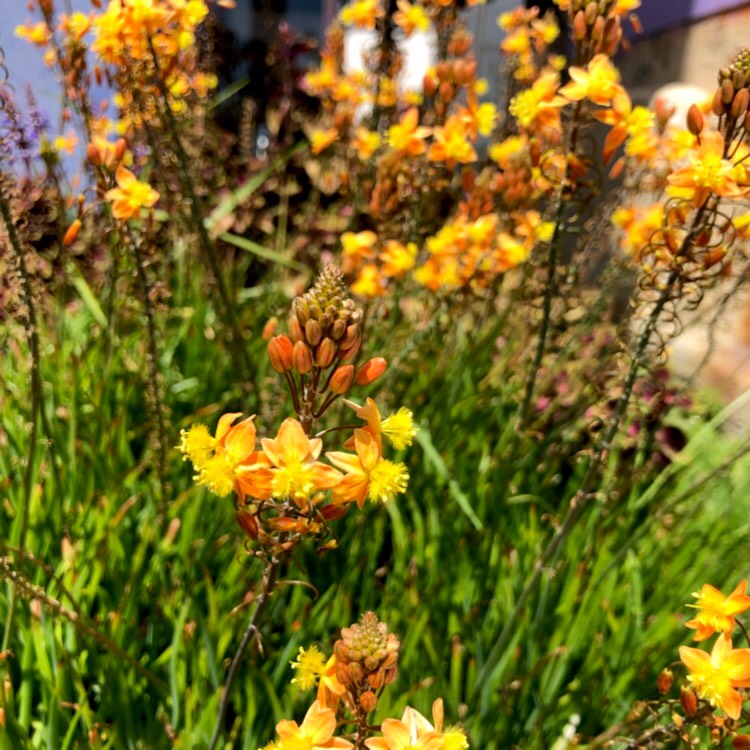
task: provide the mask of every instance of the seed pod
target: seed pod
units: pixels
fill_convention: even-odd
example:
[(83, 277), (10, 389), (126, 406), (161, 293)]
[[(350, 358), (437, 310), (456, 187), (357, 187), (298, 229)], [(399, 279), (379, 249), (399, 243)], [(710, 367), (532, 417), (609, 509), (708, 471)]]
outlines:
[(294, 369), (300, 374), (305, 374), (311, 370), (313, 365), (312, 355), (308, 346), (303, 341), (299, 341), (294, 344), (293, 351), (293, 359)]
[(698, 136), (702, 132), (704, 125), (704, 119), (700, 110), (694, 103), (689, 109), (687, 115), (687, 128), (693, 135)]
[(355, 381), (358, 385), (365, 386), (370, 384), (379, 378), (385, 372), (387, 365), (386, 359), (380, 357), (375, 357), (363, 364), (358, 370), (355, 377)]
[(73, 244), (77, 237), (79, 233), (82, 226), (82, 223), (80, 219), (75, 219), (65, 233), (63, 240), (63, 245), (67, 247)]
[(322, 328), (319, 322), (311, 319), (306, 322), (305, 329), (305, 337), (308, 343), (312, 346), (316, 346), (322, 338)]
[(330, 365), (336, 355), (337, 349), (335, 342), (331, 339), (326, 337), (322, 340), (317, 348), (315, 355), (316, 364), (324, 369)]
[(294, 348), (289, 338), (284, 335), (273, 337), (269, 342), (268, 347), (269, 358), (273, 367), (277, 372), (282, 373), (291, 370), (294, 365)]
[(353, 365), (344, 365), (336, 369), (331, 378), (330, 385), (330, 390), (336, 394), (344, 394), (349, 390), (354, 380), (355, 369)]

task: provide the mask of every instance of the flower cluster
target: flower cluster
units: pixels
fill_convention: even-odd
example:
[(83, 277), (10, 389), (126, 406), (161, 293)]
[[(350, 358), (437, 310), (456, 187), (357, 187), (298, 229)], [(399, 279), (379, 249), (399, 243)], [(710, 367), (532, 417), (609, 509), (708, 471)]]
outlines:
[[(305, 691), (317, 686), (317, 698), (308, 710), (302, 724), (283, 719), (276, 727), (278, 738), (268, 744), (264, 750), (293, 750), (302, 742), (311, 747), (339, 748), (366, 747), (370, 750), (465, 750), (469, 744), (463, 729), (456, 727), (444, 727), (443, 699), (437, 699), (432, 706), (432, 723), (415, 709), (407, 707), (400, 719), (385, 718), (379, 728), (372, 725), (368, 718), (376, 709), (383, 690), (395, 680), (398, 672), (399, 640), (373, 612), (366, 612), (359, 622), (341, 630), (341, 638), (334, 643), (333, 654), (328, 658), (316, 647), (300, 648), (297, 660), (291, 663), (297, 674), (291, 681)], [(351, 724), (355, 730), (345, 734), (340, 728)]]
[[(186, 460), (193, 462), (196, 482), (220, 497), (235, 494), (238, 522), (251, 537), (274, 550), (280, 544), (287, 549), (307, 535), (325, 536), (328, 522), (342, 516), (351, 502), (362, 508), (366, 500), (387, 503), (406, 490), (409, 476), (405, 464), (384, 457), (384, 438), (398, 451), (410, 446), (416, 432), (411, 412), (405, 407), (384, 418), (370, 397), (363, 406), (347, 399), (343, 401), (363, 424), (330, 428), (313, 435), (313, 426), (338, 399), (355, 387), (371, 385), (386, 369), (385, 359), (376, 356), (358, 367), (353, 364), (362, 346), (361, 312), (350, 298), (339, 269), (332, 265), (326, 267), (310, 291), (294, 300), (289, 324), (290, 336), (282, 334), (270, 338), (268, 349), (271, 366), (284, 377), (290, 391), (296, 416), (284, 419), (275, 437), (258, 438), (254, 417), (242, 419), (240, 413), (223, 414), (213, 436), (205, 425), (195, 425), (182, 431), (180, 448)], [(352, 433), (343, 444), (344, 451), (329, 451), (324, 454), (330, 463), (322, 462), (324, 436), (346, 429)]]

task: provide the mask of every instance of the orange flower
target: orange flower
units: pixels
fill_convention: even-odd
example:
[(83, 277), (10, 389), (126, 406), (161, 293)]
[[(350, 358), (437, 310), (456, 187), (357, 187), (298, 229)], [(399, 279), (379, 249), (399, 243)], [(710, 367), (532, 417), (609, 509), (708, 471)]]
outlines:
[(147, 183), (138, 180), (133, 173), (121, 164), (118, 168), (115, 176), (118, 187), (108, 190), (105, 194), (105, 199), (112, 202), (112, 214), (117, 219), (126, 220), (133, 217), (139, 217), (143, 208), (152, 208), (160, 197), (158, 192)]
[(466, 124), (457, 116), (453, 115), (448, 118), (444, 126), (434, 128), (433, 134), (435, 140), (431, 145), (427, 154), (430, 161), (443, 162), (450, 168), (457, 163), (467, 164), (477, 160), (477, 154), (467, 136)]
[(280, 739), (278, 743), (280, 750), (316, 750), (316, 748), (338, 748), (342, 750), (352, 748), (353, 744), (341, 738), (333, 737), (337, 725), (335, 711), (322, 706), (319, 701), (315, 701), (308, 710), (301, 725), (292, 720), (283, 720), (277, 724), (276, 729)]
[(41, 21), (33, 25), (29, 23), (25, 25), (20, 25), (15, 28), (15, 36), (37, 46), (42, 47), (46, 46), (49, 42), (51, 38), (49, 30), (45, 22)]
[(597, 54), (589, 63), (587, 69), (573, 66), (568, 70), (572, 81), (560, 90), (560, 94), (572, 101), (579, 101), (587, 98), (594, 103), (601, 105), (608, 105), (616, 95), (623, 90), (619, 83), (619, 73), (607, 55)]
[(690, 199), (696, 207), (702, 205), (712, 193), (720, 196), (737, 197), (742, 194), (732, 175), (733, 163), (724, 157), (725, 145), (723, 137), (719, 132), (712, 131), (702, 135), (698, 147), (689, 156), (690, 164), (669, 175), (667, 193), (672, 196)]
[(342, 23), (346, 26), (353, 25), (358, 28), (375, 29), (375, 24), (377, 19), (383, 16), (384, 12), (378, 0), (355, 0), (344, 7), (341, 11), (339, 16)]
[(391, 126), (388, 130), (387, 135), (388, 145), (394, 150), (414, 156), (425, 153), (426, 146), (423, 140), (431, 134), (430, 128), (417, 126), (419, 114), (417, 107), (411, 107), (404, 115), (400, 123)]
[(184, 455), (184, 460), (190, 460), (197, 472), (195, 478), (198, 484), (206, 486), (211, 492), (221, 497), (235, 491), (242, 497), (249, 495), (258, 499), (268, 499), (271, 495), (271, 484), (263, 470), (268, 468), (268, 461), (256, 448), (256, 431), (252, 416), (234, 425), (233, 424), (242, 413), (230, 413), (222, 416), (218, 423), (215, 436), (211, 436), (205, 425), (197, 424), (186, 430), (181, 431), (180, 449)]
[(398, 11), (393, 14), (393, 20), (403, 31), (407, 37), (412, 35), (416, 30), (423, 31), (428, 30), (430, 22), (429, 18), (424, 8), (418, 5), (413, 5), (407, 0), (397, 0)]
[(521, 126), (525, 128), (531, 128), (547, 126), (559, 129), (560, 125), (559, 109), (567, 104), (567, 100), (557, 94), (559, 79), (557, 72), (548, 70), (542, 73), (530, 87), (516, 95), (511, 101), (509, 109), (511, 114), (516, 118)]
[(364, 127), (358, 127), (355, 133), (355, 137), (352, 142), (352, 146), (355, 150), (359, 159), (364, 160), (369, 159), (381, 145), (382, 140), (380, 136), (377, 132), (372, 132)]
[(366, 500), (388, 502), (398, 494), (405, 492), (408, 480), (408, 473), (405, 464), (383, 459), (378, 442), (371, 432), (357, 428), (354, 433), (355, 455), (342, 452), (333, 452), (325, 454), (332, 463), (347, 473), (334, 490), (334, 502), (341, 504), (355, 501), (361, 509)]
[(711, 705), (721, 709), (732, 719), (738, 719), (742, 709), (742, 697), (735, 688), (750, 687), (750, 649), (732, 649), (732, 642), (729, 636), (721, 635), (717, 640), (710, 655), (699, 649), (683, 646), (679, 648), (680, 658), (690, 672), (688, 679), (694, 689), (701, 698), (709, 701)]
[(319, 154), (335, 142), (339, 136), (339, 131), (335, 128), (331, 128), (324, 131), (320, 130), (313, 131), (310, 137), (311, 147), (312, 152), (315, 156)]
[(726, 597), (716, 588), (708, 584), (704, 584), (699, 592), (692, 595), (697, 599), (697, 604), (687, 605), (699, 610), (698, 616), (686, 623), (686, 627), (697, 629), (694, 641), (703, 641), (715, 633), (723, 632), (726, 636), (732, 633), (735, 625), (735, 615), (750, 609), (750, 597), (746, 595), (747, 582), (743, 579), (732, 593)]
[(370, 230), (366, 230), (358, 233), (346, 232), (341, 236), (342, 250), (342, 258), (343, 272), (350, 273), (361, 266), (364, 261), (373, 259), (375, 254), (374, 247), (378, 238), (376, 233)]
[(322, 440), (318, 438), (308, 438), (299, 422), (291, 417), (283, 422), (275, 439), (265, 438), (261, 441), (262, 449), (270, 463), (272, 495), (277, 498), (291, 497), (301, 507), (305, 507), (311, 494), (316, 491), (336, 487), (341, 480), (341, 474), (332, 467), (317, 461), (322, 449)]
[(368, 739), (365, 743), (370, 750), (463, 750), (468, 747), (467, 735), (459, 728), (447, 728), (443, 732), (443, 699), (437, 699), (433, 704), (432, 710), (434, 726), (421, 714), (410, 706), (405, 709), (401, 720), (387, 719), (382, 724), (382, 737)]

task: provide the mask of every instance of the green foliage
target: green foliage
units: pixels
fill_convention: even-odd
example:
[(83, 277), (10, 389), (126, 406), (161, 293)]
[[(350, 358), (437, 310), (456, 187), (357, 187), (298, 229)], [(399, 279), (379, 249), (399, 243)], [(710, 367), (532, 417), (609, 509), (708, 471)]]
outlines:
[[(495, 660), (488, 659), (513, 603), (581, 480), (585, 458), (563, 428), (519, 438), (515, 431), (519, 381), (504, 376), (511, 364), (496, 341), (500, 323), (490, 319), (474, 327), (457, 324), (441, 309), (416, 333), (397, 309), (372, 325), (366, 348), (391, 360), (380, 400), (411, 407), (422, 428), (417, 444), (404, 454), (412, 477), (407, 495), (386, 507), (369, 505), (336, 523), (340, 548), (328, 553), (300, 552), (289, 574), (315, 586), (285, 584), (273, 595), (263, 630), (263, 655), (252, 649), (233, 695), (228, 746), (253, 750), (270, 740), (276, 720), (301, 713), (308, 698), (291, 685), (289, 663), (301, 646), (316, 642), (329, 654), (339, 630), (372, 608), (402, 640), (399, 678), (381, 700), (379, 716), (398, 715), (407, 702), (425, 713), (438, 695), (445, 699), (447, 720), (464, 722), (474, 748), (555, 748), (565, 724), (578, 713), (582, 735), (591, 737), (625, 716), (635, 700), (656, 696), (655, 676), (676, 657), (688, 596), (704, 582), (731, 587), (747, 570), (741, 543), (748, 529), (739, 499), (750, 490), (749, 460), (730, 461), (742, 447), (721, 433), (726, 413), (707, 424), (697, 416), (683, 417), (689, 445), (659, 472), (646, 445), (626, 462), (613, 451), (607, 480), (531, 599), (509, 648)], [(28, 439), (28, 368), (17, 331), (8, 325), (0, 329), (2, 368), (0, 479), (2, 489), (0, 553), (72, 616), (14, 595), (6, 583), (0, 596), (0, 621), (13, 623), (2, 645), (11, 651), (3, 748), (117, 748), (206, 747), (227, 667), (246, 623), (260, 567), (247, 552), (230, 504), (192, 485), (189, 467), (170, 449), (166, 496), (161, 497), (144, 398), (146, 335), (138, 307), (127, 299), (99, 300), (80, 277), (72, 276), (80, 300), (47, 312), (43, 333), (44, 412), (54, 439), (37, 450), (26, 547), (34, 557), (13, 555), (21, 532), (24, 464)], [(273, 282), (247, 291), (239, 312), (254, 373), (237, 373), (221, 344), (223, 332), (199, 276), (178, 263), (170, 307), (159, 314), (160, 360), (170, 445), (177, 445), (180, 427), (200, 420), (211, 424), (225, 411), (259, 412), (259, 427), (271, 430), (291, 409), (267, 360), (260, 332), (270, 315), (283, 316), (288, 301)], [(252, 380), (257, 390), (248, 397), (239, 386)]]

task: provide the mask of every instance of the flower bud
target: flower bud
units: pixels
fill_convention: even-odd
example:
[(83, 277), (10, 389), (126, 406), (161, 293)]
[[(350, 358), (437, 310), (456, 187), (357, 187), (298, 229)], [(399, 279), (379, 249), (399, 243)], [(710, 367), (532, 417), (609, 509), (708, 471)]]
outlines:
[(731, 81), (725, 80), (721, 86), (721, 97), (723, 105), (729, 105), (733, 101), (735, 94), (735, 90), (733, 85)]
[(115, 145), (114, 158), (116, 163), (120, 162), (123, 158), (127, 147), (127, 141), (121, 137), (116, 141)]
[(264, 326), (262, 333), (263, 340), (267, 341), (271, 339), (276, 328), (278, 323), (278, 319), (274, 316), (269, 319)]
[(331, 331), (331, 335), (334, 340), (338, 340), (346, 333), (347, 327), (347, 323), (345, 319), (337, 319), (333, 324)]
[(308, 346), (300, 340), (294, 344), (293, 351), (293, 361), (294, 369), (300, 374), (305, 374), (311, 370), (313, 365), (312, 355)]
[(312, 346), (316, 346), (321, 339), (322, 335), (322, 328), (319, 322), (311, 319), (306, 322), (305, 329), (305, 337), (308, 343)]
[(735, 750), (746, 750), (750, 749), (750, 735), (746, 734), (737, 734), (732, 741), (732, 745)]
[(320, 343), (316, 350), (315, 357), (316, 364), (325, 369), (332, 363), (337, 351), (337, 345), (329, 338), (324, 338)]
[(386, 359), (380, 357), (375, 357), (362, 365), (358, 370), (355, 377), (355, 381), (358, 385), (365, 386), (371, 384), (381, 376), (385, 372), (387, 365)]
[(698, 710), (698, 700), (694, 691), (690, 688), (686, 686), (682, 686), (680, 694), (680, 703), (687, 717), (691, 717), (695, 716)]
[(687, 115), (687, 128), (693, 135), (698, 136), (702, 132), (704, 125), (704, 119), (700, 110), (696, 104), (692, 104), (689, 109)]
[(599, 12), (598, 4), (592, 0), (586, 6), (584, 11), (586, 23), (592, 27), (595, 22)]
[(71, 224), (65, 233), (63, 240), (63, 245), (66, 247), (70, 246), (76, 239), (79, 233), (82, 226), (82, 223), (80, 219), (75, 219)]
[(369, 691), (364, 691), (360, 696), (360, 705), (364, 711), (368, 714), (375, 710), (377, 703), (377, 698), (373, 692)]
[(579, 41), (583, 40), (587, 34), (587, 26), (584, 11), (579, 9), (574, 18), (573, 25), (573, 36), (574, 40)]
[(89, 143), (87, 147), (87, 157), (89, 161), (93, 166), (97, 166), (101, 165), (102, 161), (101, 153), (97, 147), (93, 143)]
[(712, 110), (713, 114), (717, 116), (721, 116), (724, 110), (723, 106), (722, 95), (722, 91), (721, 87), (716, 89), (712, 102)]
[(341, 349), (349, 349), (360, 340), (361, 336), (358, 326), (353, 324), (347, 327), (346, 334), (340, 344)]
[(340, 358), (342, 362), (350, 362), (354, 360), (358, 353), (361, 347), (361, 339), (355, 342), (350, 348), (346, 349), (342, 349), (340, 354)]
[(673, 683), (673, 674), (671, 670), (665, 667), (660, 674), (657, 680), (657, 688), (661, 695), (666, 695), (669, 691)]
[(277, 372), (282, 373), (291, 370), (294, 365), (293, 357), (294, 349), (292, 343), (288, 337), (284, 335), (273, 337), (269, 342), (268, 347), (269, 358), (273, 367)]
[(304, 340), (304, 332), (300, 323), (296, 316), (289, 319), (289, 329), (292, 341), (295, 342)]
[(739, 90), (732, 103), (731, 112), (732, 116), (736, 117), (743, 116), (747, 110), (750, 102), (750, 92), (744, 88)]
[(592, 39), (597, 40), (602, 39), (604, 35), (605, 21), (601, 16), (597, 16), (591, 32)]
[(330, 383), (330, 388), (333, 393), (338, 394), (343, 394), (347, 392), (353, 383), (355, 371), (353, 365), (343, 365), (334, 371)]
[(235, 517), (240, 527), (254, 540), (258, 540), (259, 528), (255, 515), (243, 509), (240, 509), (235, 512)]

